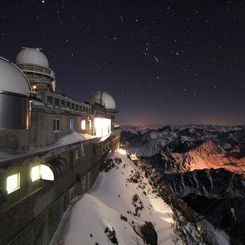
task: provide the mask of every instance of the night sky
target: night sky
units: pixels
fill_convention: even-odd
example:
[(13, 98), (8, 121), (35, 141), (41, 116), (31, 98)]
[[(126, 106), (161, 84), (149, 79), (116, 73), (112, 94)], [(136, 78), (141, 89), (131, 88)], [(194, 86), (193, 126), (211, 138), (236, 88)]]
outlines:
[(46, 0), (32, 1), (0, 0), (0, 55), (14, 62), (17, 54), (22, 47), (42, 48), (49, 61), (51, 69), (55, 71), (59, 91), (79, 100), (89, 100), (96, 90), (104, 90), (109, 92), (115, 99), (120, 112), (117, 120), (122, 123), (147, 124), (245, 124), (245, 1), (233, 1), (215, 0), (211, 1), (187, 0), (172, 1), (136, 0), (122, 1), (98, 0), (77, 1), (69, 0), (56, 1)]

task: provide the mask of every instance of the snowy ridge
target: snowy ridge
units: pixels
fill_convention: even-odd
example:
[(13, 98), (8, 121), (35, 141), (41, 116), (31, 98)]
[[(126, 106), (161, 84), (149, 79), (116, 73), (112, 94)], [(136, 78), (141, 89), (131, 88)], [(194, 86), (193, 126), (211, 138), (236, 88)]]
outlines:
[[(101, 172), (98, 177), (90, 192), (77, 201), (62, 219), (62, 221), (51, 242), (50, 245), (62, 244), (67, 245), (97, 245), (120, 244), (127, 245), (146, 244), (142, 229), (146, 222), (150, 222), (154, 226), (154, 231), (157, 235), (157, 239), (153, 242), (147, 244), (156, 245), (186, 244), (201, 245), (212, 240), (213, 244), (217, 244), (224, 245), (229, 244), (229, 239), (224, 232), (216, 229), (206, 220), (204, 219), (197, 223), (190, 221), (191, 217), (187, 207), (175, 198), (175, 194), (170, 191), (164, 183), (160, 181), (161, 177), (155, 170), (138, 160), (132, 162), (126, 155), (122, 155), (123, 151), (117, 151), (111, 158), (106, 161), (105, 167), (105, 171)], [(209, 229), (209, 238), (205, 237)], [(197, 176), (194, 181), (198, 184)], [(179, 204), (184, 208), (178, 209)], [(183, 216), (184, 212), (189, 218)], [(152, 230), (150, 233), (152, 238)]]
[(144, 225), (145, 221), (152, 222), (158, 237), (158, 244), (183, 244), (179, 237), (175, 234), (174, 227), (173, 213), (170, 207), (159, 197), (154, 193), (153, 189), (146, 178), (140, 175), (140, 182), (135, 184), (133, 180), (138, 173), (137, 168), (132, 161), (128, 159), (126, 155), (122, 155), (117, 152), (113, 156), (114, 162), (122, 158), (122, 162), (115, 166), (107, 172), (100, 173), (91, 191), (83, 196), (73, 207), (70, 221), (66, 233), (56, 241), (53, 240), (51, 244), (65, 244), (69, 245), (82, 244), (88, 245), (91, 244), (113, 244), (110, 240), (105, 230), (115, 230), (115, 236), (119, 244), (131, 245), (135, 244), (145, 244), (140, 233), (140, 226)]

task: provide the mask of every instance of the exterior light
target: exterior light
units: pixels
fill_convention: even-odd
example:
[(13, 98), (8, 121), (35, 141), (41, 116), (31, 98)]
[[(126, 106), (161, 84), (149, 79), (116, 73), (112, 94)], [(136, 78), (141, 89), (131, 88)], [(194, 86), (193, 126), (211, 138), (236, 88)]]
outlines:
[(137, 153), (133, 153), (130, 155), (130, 159), (133, 160), (139, 160), (136, 154)]
[(33, 85), (32, 88), (33, 91), (35, 91), (37, 87), (36, 85)]
[(125, 155), (127, 154), (126, 150), (120, 148), (116, 151), (119, 153)]
[(37, 166), (33, 167), (32, 166), (31, 172), (31, 176), (32, 182), (33, 182), (41, 178), (41, 176), (40, 165)]
[(7, 177), (6, 184), (7, 193), (9, 194), (15, 191), (20, 188), (20, 173), (18, 173)]

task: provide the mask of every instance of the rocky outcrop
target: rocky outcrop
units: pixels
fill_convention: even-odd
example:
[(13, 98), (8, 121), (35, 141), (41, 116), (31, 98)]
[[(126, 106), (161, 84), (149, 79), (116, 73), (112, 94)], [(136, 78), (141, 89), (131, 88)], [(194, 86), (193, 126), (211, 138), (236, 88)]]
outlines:
[(144, 240), (147, 243), (145, 244), (153, 245), (157, 245), (158, 238), (157, 233), (152, 222), (148, 222), (146, 221), (144, 225), (140, 227), (141, 232), (143, 236)]
[(245, 226), (245, 210), (240, 207), (245, 207), (245, 180), (242, 176), (223, 169), (198, 170), (179, 174), (180, 173), (163, 173), (163, 178), (170, 186), (173, 192), (182, 197), (185, 202), (197, 212), (201, 215), (198, 219), (202, 216), (211, 222), (214, 226), (222, 229), (227, 232), (234, 244), (238, 244), (245, 239), (245, 230), (240, 228)]

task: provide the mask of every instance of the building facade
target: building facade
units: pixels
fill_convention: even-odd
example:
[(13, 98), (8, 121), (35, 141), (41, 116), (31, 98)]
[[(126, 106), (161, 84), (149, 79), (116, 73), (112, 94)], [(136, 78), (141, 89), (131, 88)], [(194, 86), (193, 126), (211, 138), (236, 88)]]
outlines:
[(0, 229), (1, 233), (0, 244), (47, 244), (51, 238), (65, 210), (76, 195), (83, 194), (91, 187), (99, 172), (101, 164), (109, 153), (119, 147), (120, 137), (120, 131), (114, 128), (115, 118), (117, 111), (115, 101), (107, 92), (97, 91), (90, 102), (80, 102), (56, 92), (55, 74), (49, 66), (48, 60), (40, 49), (23, 48), (16, 57), (16, 65), (3, 58), (0, 58)]

